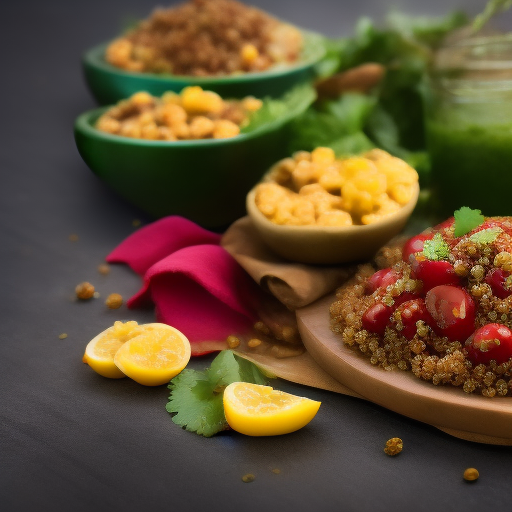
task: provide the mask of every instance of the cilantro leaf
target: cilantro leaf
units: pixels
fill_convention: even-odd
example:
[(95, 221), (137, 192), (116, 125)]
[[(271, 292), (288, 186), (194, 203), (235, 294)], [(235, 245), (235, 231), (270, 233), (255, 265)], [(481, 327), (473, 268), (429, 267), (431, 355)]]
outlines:
[(427, 259), (436, 261), (448, 259), (450, 253), (450, 249), (449, 245), (445, 242), (440, 233), (436, 233), (432, 239), (424, 241), (423, 254)]
[(473, 234), (468, 238), (475, 243), (484, 244), (488, 244), (494, 242), (499, 235), (503, 230), (499, 227), (493, 227), (485, 229)]
[(454, 236), (459, 237), (464, 235), (471, 231), (483, 223), (485, 219), (480, 210), (472, 209), (468, 207), (463, 206), (458, 210), (454, 212), (455, 221), (454, 226)]
[(189, 431), (208, 437), (228, 428), (223, 409), (223, 391), (228, 384), (241, 381), (264, 385), (267, 381), (262, 372), (252, 363), (236, 356), (229, 349), (220, 352), (212, 362), (210, 367), (204, 371), (199, 371), (186, 369), (174, 378), (168, 386), (171, 392), (166, 408), (169, 413), (176, 413), (172, 418), (173, 422), (185, 428)]

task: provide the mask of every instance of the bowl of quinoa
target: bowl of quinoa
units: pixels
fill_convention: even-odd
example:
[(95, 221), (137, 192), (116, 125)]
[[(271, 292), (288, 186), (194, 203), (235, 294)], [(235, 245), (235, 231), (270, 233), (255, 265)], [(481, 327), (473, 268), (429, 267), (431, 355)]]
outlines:
[(167, 91), (179, 91), (185, 86), (194, 84), (228, 97), (259, 96), (279, 96), (294, 85), (312, 79), (314, 72), (313, 67), (325, 54), (324, 38), (318, 34), (301, 30), (258, 9), (232, 0), (193, 0), (174, 7), (157, 9), (147, 18), (126, 33), (110, 42), (98, 45), (85, 53), (82, 61), (86, 80), (92, 93), (100, 104), (110, 104), (143, 89), (155, 95), (160, 95)]

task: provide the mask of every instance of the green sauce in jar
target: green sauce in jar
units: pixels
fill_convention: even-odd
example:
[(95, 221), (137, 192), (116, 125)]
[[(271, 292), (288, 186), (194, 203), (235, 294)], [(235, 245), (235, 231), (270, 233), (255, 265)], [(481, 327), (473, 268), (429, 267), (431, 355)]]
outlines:
[(441, 49), (436, 60), (436, 67), (431, 75), (426, 107), (426, 125), (427, 143), (432, 165), (432, 184), (442, 214), (449, 214), (462, 206), (481, 209), (485, 215), (512, 215), (512, 35), (497, 36), (466, 39)]

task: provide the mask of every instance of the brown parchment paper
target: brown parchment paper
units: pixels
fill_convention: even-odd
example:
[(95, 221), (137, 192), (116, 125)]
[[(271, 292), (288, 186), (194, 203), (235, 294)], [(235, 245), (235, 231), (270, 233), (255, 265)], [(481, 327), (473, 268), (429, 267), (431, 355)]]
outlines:
[[(279, 323), (296, 327), (294, 311), (313, 302), (334, 290), (352, 276), (355, 272), (357, 266), (316, 266), (299, 264), (287, 261), (273, 253), (264, 243), (253, 226), (249, 217), (244, 217), (233, 224), (222, 238), (221, 245), (227, 250), (258, 284), (272, 296), (261, 315), (268, 325)], [(358, 395), (335, 380), (318, 365), (298, 340), (291, 345), (290, 350), (294, 355), (287, 357), (277, 357), (268, 347), (255, 350), (243, 343), (235, 350), (239, 355), (257, 364), (266, 371), (276, 376), (296, 383), (354, 396)]]

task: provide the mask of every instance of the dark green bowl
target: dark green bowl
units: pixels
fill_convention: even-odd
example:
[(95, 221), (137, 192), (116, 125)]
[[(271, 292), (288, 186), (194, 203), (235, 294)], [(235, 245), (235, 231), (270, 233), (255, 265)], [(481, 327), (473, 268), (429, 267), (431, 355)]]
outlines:
[(293, 100), (285, 103), (291, 107), (285, 114), (248, 132), (233, 138), (177, 141), (151, 141), (124, 137), (101, 132), (94, 127), (96, 119), (110, 107), (104, 107), (87, 112), (78, 117), (74, 126), (76, 144), (80, 154), (92, 171), (105, 183), (129, 202), (156, 218), (168, 215), (180, 215), (208, 228), (223, 228), (245, 214), (245, 196), (275, 161), (288, 155), (289, 131), (290, 122), (310, 105), (315, 95), (307, 96), (297, 89), (287, 95)]
[(312, 79), (314, 75), (314, 67), (325, 55), (325, 38), (318, 34), (310, 32), (303, 32), (305, 44), (299, 64), (277, 67), (263, 72), (217, 77), (203, 77), (163, 75), (147, 73), (137, 73), (125, 71), (108, 64), (103, 57), (108, 43), (97, 46), (85, 53), (82, 61), (86, 81), (95, 99), (102, 105), (112, 104), (139, 91), (146, 91), (156, 96), (160, 96), (167, 91), (179, 92), (187, 85), (198, 85), (208, 90), (216, 92), (223, 97), (240, 98), (249, 95), (260, 97), (271, 96), (277, 98), (296, 85)]

